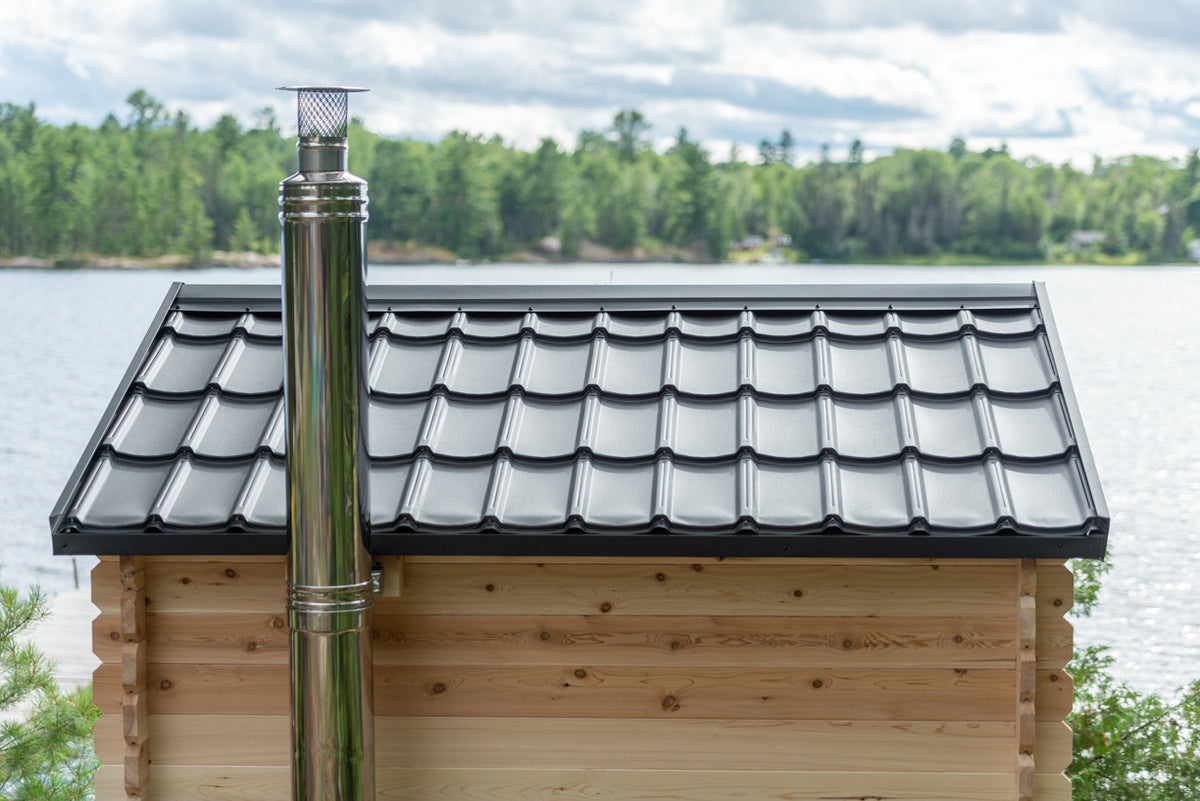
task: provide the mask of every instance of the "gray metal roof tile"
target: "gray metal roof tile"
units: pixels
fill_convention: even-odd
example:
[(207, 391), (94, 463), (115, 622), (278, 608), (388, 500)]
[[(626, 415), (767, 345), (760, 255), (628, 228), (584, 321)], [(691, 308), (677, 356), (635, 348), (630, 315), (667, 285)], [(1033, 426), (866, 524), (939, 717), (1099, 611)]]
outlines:
[(606, 342), (607, 347), (603, 348), (603, 370), (600, 387), (602, 391), (618, 395), (645, 395), (658, 393), (663, 385), (663, 378), (665, 343), (657, 341), (631, 343), (612, 340)]
[(516, 382), (532, 393), (547, 395), (565, 395), (582, 392), (587, 382), (591, 342), (587, 341), (563, 343), (528, 340), (530, 356), (528, 368), (522, 365), (525, 378)]
[(917, 448), (922, 455), (954, 459), (976, 458), (986, 447), (981, 437), (974, 404), (969, 396), (947, 399), (913, 397), (911, 401)]
[(616, 458), (639, 458), (654, 454), (658, 446), (659, 434), (660, 399), (656, 397), (633, 401), (598, 396), (595, 402), (595, 423), (588, 432), (587, 443), (596, 454)]
[(406, 396), (426, 393), (433, 387), (444, 353), (457, 343), (456, 339), (438, 340), (427, 342), (394, 342), (385, 337), (378, 337), (372, 341), (369, 356), (369, 386), (373, 391), (394, 396)]
[(400, 400), (372, 396), (369, 403), (367, 434), (367, 450), (373, 459), (391, 459), (413, 455), (418, 445), (427, 412), (431, 405), (427, 398)]
[(894, 386), (889, 363), (889, 352), (886, 341), (867, 341), (863, 342), (828, 340), (830, 364), (830, 386), (839, 392), (855, 395), (870, 395), (890, 392)]
[[(1054, 368), (1063, 358), (1035, 291), (840, 287), (806, 295), (761, 288), (740, 293), (678, 289), (680, 310), (648, 290), (572, 289), (561, 304), (539, 290), (498, 291), (445, 302), (446, 291), (386, 290), (370, 316), (368, 436), (371, 542), (386, 552), (481, 551), (594, 552), (691, 553), (694, 546), (712, 553), (873, 554), (886, 541), (894, 554), (1099, 555), (1108, 520), (1065, 376)], [(219, 548), (279, 550), (286, 518), (281, 338), (277, 294), (234, 299), (213, 304), (193, 289), (165, 306), (159, 324), (54, 517), (59, 552), (102, 547), (154, 553), (157, 531), (171, 532), (175, 551), (188, 532), (230, 532)], [(218, 546), (205, 539), (195, 552), (214, 553)]]
[(534, 399), (522, 399), (517, 396), (515, 405), (519, 418), (515, 423), (515, 432), (510, 447), (516, 455), (537, 458), (564, 458), (574, 453), (580, 429), (580, 419), (585, 404), (583, 399), (545, 401)]
[(504, 393), (509, 387), (520, 343), (516, 341), (489, 343), (474, 341), (462, 341), (453, 364), (449, 366), (443, 380), (450, 391), (467, 395), (492, 395)]
[(104, 444), (123, 455), (142, 458), (167, 457), (173, 456), (180, 449), (183, 438), (201, 406), (202, 398), (168, 399), (152, 398), (137, 394), (127, 398), (111, 429), (104, 439)]
[(708, 344), (685, 339), (680, 342), (677, 387), (681, 392), (697, 395), (719, 395), (736, 391), (739, 385), (738, 355), (739, 349), (737, 341), (722, 342), (718, 344)]
[(914, 391), (932, 394), (952, 394), (969, 392), (973, 385), (961, 339), (926, 341), (909, 341), (903, 343), (903, 356), (910, 384)]
[[(187, 429), (181, 446), (203, 457), (222, 458), (248, 457), (261, 447), (269, 447), (266, 437), (268, 426), (282, 401), (281, 396), (258, 400), (242, 400), (211, 393), (206, 396), (198, 414)], [(276, 454), (284, 455), (280, 449)]]
[(1042, 392), (1049, 388), (1055, 379), (1044, 340), (1040, 336), (1021, 339), (1005, 340), (978, 339), (979, 351), (987, 387), (996, 392), (1015, 393)]
[(179, 340), (169, 334), (160, 337), (137, 380), (149, 390), (157, 393), (176, 394), (201, 393), (210, 385), (213, 374), (231, 343), (226, 340), (200, 342)]

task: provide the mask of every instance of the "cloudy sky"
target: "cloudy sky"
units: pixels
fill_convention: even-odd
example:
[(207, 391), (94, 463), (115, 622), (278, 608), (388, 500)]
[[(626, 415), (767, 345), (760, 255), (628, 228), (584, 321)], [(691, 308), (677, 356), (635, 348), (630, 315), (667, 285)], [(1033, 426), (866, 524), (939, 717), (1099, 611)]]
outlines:
[(1089, 165), (1094, 155), (1110, 158), (1133, 152), (1180, 158), (1200, 141), (1200, 0), (664, 0), (567, 2), (563, 0), (360, 0), (354, 3), (264, 0), (5, 0), (0, 11), (0, 102), (36, 103), (41, 119), (95, 125), (111, 112), (124, 119), (126, 95), (138, 87), (204, 126), (228, 112), (249, 124), (257, 110), (272, 104), (285, 124), (292, 116), (290, 100), (272, 89), (280, 84), (350, 84), (373, 90), (353, 99), (352, 112), (378, 133), (436, 139), (453, 128), (491, 135), (530, 149), (545, 135), (570, 147), (581, 128), (603, 129), (622, 107), (643, 111), (661, 147), (684, 125), (721, 160), (740, 142), (743, 159), (752, 159), (758, 142), (789, 129), (804, 156), (814, 156), (824, 142), (838, 159), (856, 137), (875, 155), (901, 146), (945, 148), (956, 135), (976, 150), (1006, 142), (1014, 154)]

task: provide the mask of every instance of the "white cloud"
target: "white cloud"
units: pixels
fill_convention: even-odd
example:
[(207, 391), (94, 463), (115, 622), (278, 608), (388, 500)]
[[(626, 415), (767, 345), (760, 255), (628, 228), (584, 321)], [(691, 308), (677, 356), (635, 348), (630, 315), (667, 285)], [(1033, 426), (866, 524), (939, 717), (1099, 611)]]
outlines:
[(1086, 163), (1094, 152), (1107, 157), (1132, 152), (1183, 154), (1200, 136), (1200, 55), (1169, 22), (1181, 14), (1173, 0), (1152, 0), (1133, 18), (1119, 3), (1062, 0), (1019, 7), (969, 2), (950, 15), (937, 3), (894, 4), (880, 0), (783, 5), (756, 0), (648, 0), (591, 6), (532, 0), (481, 5), (442, 0), (395, 5), (367, 0), (350, 11), (322, 3), (299, 10), (277, 0), (252, 5), (228, 0), (163, 4), (145, 0), (45, 0), (35, 3), (7, 3), (0, 12), (0, 70), (10, 103), (34, 100), (51, 121), (97, 123), (108, 111), (123, 116), (122, 98), (139, 86), (203, 126), (229, 112), (248, 122), (253, 111), (269, 103), (288, 119), (291, 101), (272, 91), (282, 83), (341, 82), (367, 85), (373, 92), (355, 100), (354, 113), (380, 132), (436, 138), (453, 128), (502, 137), (526, 147), (549, 135), (568, 147), (581, 128), (603, 128), (619, 108), (638, 107), (664, 140), (684, 125), (722, 158), (734, 140), (750, 148), (786, 127), (810, 150), (825, 142), (841, 146), (857, 137), (879, 152), (895, 146), (944, 147), (955, 136), (965, 136), (972, 148), (1007, 141), (1014, 153)]

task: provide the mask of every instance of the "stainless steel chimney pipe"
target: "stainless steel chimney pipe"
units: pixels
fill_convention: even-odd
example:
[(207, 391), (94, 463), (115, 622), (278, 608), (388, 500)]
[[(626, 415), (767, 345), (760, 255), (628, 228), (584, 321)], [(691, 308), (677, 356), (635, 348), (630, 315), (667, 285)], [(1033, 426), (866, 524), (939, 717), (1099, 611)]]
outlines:
[(372, 801), (375, 797), (371, 562), (364, 541), (368, 505), (366, 433), (366, 339), (365, 262), (366, 182), (347, 172), (347, 94), (359, 88), (281, 87), (298, 93), (298, 172), (280, 183), (288, 474), (287, 491), (289, 541), (288, 612), (290, 627), (293, 798), (297, 801)]

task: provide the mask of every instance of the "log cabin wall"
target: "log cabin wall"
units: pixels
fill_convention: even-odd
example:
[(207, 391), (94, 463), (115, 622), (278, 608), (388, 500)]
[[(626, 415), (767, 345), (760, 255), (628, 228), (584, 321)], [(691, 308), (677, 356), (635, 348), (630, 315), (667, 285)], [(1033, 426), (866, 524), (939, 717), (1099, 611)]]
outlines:
[[(600, 559), (408, 557), (399, 597), (377, 597), (375, 651), (378, 797), (382, 799), (683, 798), (687, 799), (868, 797), (1007, 801), (1022, 797), (1069, 801), (1070, 733), (1064, 722), (1073, 692), (1064, 668), (1071, 655), (1072, 576), (1061, 561), (1028, 560)], [(105, 556), (93, 572), (94, 649), (103, 662), (95, 675), (95, 700), (104, 713), (96, 727), (97, 800), (287, 799), (289, 795), (288, 657), (283, 557), (144, 557), (144, 663), (130, 665), (122, 621), (122, 560)], [(130, 703), (140, 706), (143, 768), (126, 765)], [(127, 788), (131, 769), (144, 784)], [(145, 692), (131, 703), (129, 687)]]

